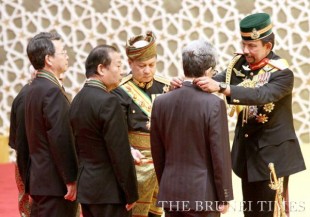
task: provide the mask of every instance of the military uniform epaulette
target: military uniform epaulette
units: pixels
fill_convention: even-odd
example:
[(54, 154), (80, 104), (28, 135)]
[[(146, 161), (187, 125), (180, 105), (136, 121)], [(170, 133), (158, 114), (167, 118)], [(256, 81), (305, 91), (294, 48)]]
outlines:
[(130, 79), (131, 81), (132, 75), (131, 73), (129, 74), (123, 78), (122, 79), (119, 85), (120, 86), (129, 81)]
[(162, 83), (166, 84), (166, 85), (170, 86), (170, 80), (161, 76), (157, 75), (154, 75), (154, 80), (155, 80)]
[(276, 68), (280, 70), (283, 70), (289, 67), (289, 66), (288, 62), (284, 59), (280, 59), (274, 60), (276, 59), (271, 59), (268, 61), (268, 65), (272, 65), (271, 66)]

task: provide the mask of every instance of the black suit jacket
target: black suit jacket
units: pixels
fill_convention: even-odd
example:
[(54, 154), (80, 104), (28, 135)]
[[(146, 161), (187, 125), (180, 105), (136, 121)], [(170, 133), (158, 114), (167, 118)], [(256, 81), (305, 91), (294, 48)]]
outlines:
[[(268, 121), (264, 123), (260, 123), (254, 118), (249, 118), (247, 123), (242, 126), (242, 116), (243, 112), (240, 112), (235, 131), (235, 136), (232, 151), (233, 170), (240, 177), (247, 175), (248, 181), (256, 181), (269, 180), (270, 176), (270, 172), (268, 166), (270, 162), (274, 163), (278, 177), (287, 176), (305, 169), (305, 165), (297, 137), (296, 136), (293, 123), (292, 102), (292, 93), (294, 82), (294, 76), (292, 71), (288, 68), (283, 70), (278, 70), (272, 73), (267, 83), (258, 88), (247, 88), (236, 85), (243, 81), (243, 77), (239, 77), (232, 73), (231, 82), (231, 96), (227, 98), (228, 103), (240, 105), (257, 105), (257, 114), (267, 115)], [(235, 64), (234, 68), (246, 75), (243, 65), (247, 65), (245, 58), (241, 57), (239, 61)], [(264, 111), (264, 104), (273, 103), (274, 107), (271, 112)], [(225, 81), (226, 72), (218, 75), (215, 79)], [(275, 60), (280, 58), (272, 52), (268, 56), (267, 58)], [(252, 73), (257, 74), (259, 70), (257, 70)]]
[[(156, 98), (152, 108), (151, 129), (151, 146), (155, 169), (159, 183), (158, 203), (169, 209), (169, 205), (160, 201), (188, 201), (188, 205), (192, 210), (196, 210), (200, 201), (203, 205), (205, 210), (215, 210), (215, 201), (228, 201), (233, 199), (230, 150), (226, 109), (224, 101), (218, 97), (212, 94), (207, 94), (188, 83), (184, 82), (183, 87), (163, 95)], [(210, 202), (211, 207), (206, 207), (206, 201)]]
[(133, 159), (131, 155), (125, 119), (120, 104), (115, 96), (104, 91), (103, 89), (85, 84), (82, 90), (77, 94), (72, 103), (70, 111), (70, 116), (75, 138), (79, 161), (78, 196), (78, 201), (82, 203), (91, 204), (115, 203), (120, 204), (132, 203), (138, 199), (137, 182)]
[(29, 145), (30, 160), (31, 162), (29, 174), (29, 179), (30, 194), (32, 195), (63, 196), (67, 193), (66, 183), (75, 182), (77, 177), (77, 160), (72, 131), (69, 118), (69, 103), (60, 86), (45, 78), (38, 77), (33, 80), (29, 88), (29, 91), (26, 97), (25, 110), (25, 118), (27, 137)]
[(25, 124), (25, 98), (29, 89), (29, 84), (26, 84), (21, 90), (18, 94), (13, 101), (11, 111), (10, 121), (10, 125), (9, 146), (16, 150), (17, 165), (18, 167), (19, 173), (24, 184), (26, 183), (26, 175), (29, 159), (29, 151), (26, 133)]

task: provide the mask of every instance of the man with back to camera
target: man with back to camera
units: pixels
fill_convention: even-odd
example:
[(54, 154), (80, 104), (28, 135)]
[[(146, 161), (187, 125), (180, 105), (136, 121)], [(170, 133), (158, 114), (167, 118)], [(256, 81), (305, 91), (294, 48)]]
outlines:
[(76, 191), (77, 167), (77, 160), (69, 118), (69, 108), (70, 104), (62, 88), (59, 78), (60, 74), (65, 72), (68, 67), (68, 57), (63, 43), (59, 34), (43, 32), (38, 34), (30, 40), (26, 50), (31, 63), (38, 72), (35, 78), (29, 87), (25, 102), (25, 114), (26, 134), (29, 146), (30, 162), (30, 167), (27, 175), (26, 188), (29, 187), (29, 191), (33, 202), (31, 210), (31, 217), (39, 217), (43, 216), (56, 217), (75, 217), (77, 212)]
[(151, 147), (154, 164), (159, 184), (158, 205), (164, 207), (166, 217), (179, 217), (183, 216), (202, 217), (219, 217), (221, 212), (225, 214), (229, 206), (228, 201), (233, 200), (231, 164), (228, 127), (226, 111), (226, 107), (224, 101), (217, 96), (212, 94), (206, 94), (193, 83), (193, 79), (212, 73), (216, 65), (216, 54), (215, 50), (211, 44), (204, 40), (197, 40), (189, 43), (182, 51), (183, 67), (185, 78), (182, 87), (156, 98), (152, 109), (151, 128)]
[(85, 217), (122, 217), (131, 216), (131, 210), (138, 198), (137, 180), (132, 156), (130, 150), (126, 125), (121, 106), (116, 96), (110, 93), (112, 89), (116, 88), (121, 80), (122, 65), (120, 56), (115, 47), (107, 45), (99, 45), (92, 50), (88, 56), (85, 64), (87, 81), (84, 86), (75, 97), (71, 105), (70, 114), (71, 123), (74, 133), (79, 161), (79, 172), (77, 200), (81, 203), (83, 215)]
[(163, 210), (155, 205), (158, 191), (158, 186), (151, 153), (150, 144), (150, 121), (152, 102), (156, 96), (166, 92), (169, 86), (169, 81), (156, 75), (155, 76), (157, 59), (157, 48), (155, 35), (151, 32), (148, 32), (144, 35), (138, 35), (131, 38), (127, 41), (126, 48), (126, 53), (128, 57), (128, 62), (131, 69), (131, 73), (123, 79), (120, 86), (114, 92), (118, 97), (122, 106), (127, 121), (129, 141), (132, 148), (132, 154), (135, 160), (138, 181), (139, 195), (139, 199), (136, 205), (133, 209), (133, 217), (152, 217), (161, 216)]

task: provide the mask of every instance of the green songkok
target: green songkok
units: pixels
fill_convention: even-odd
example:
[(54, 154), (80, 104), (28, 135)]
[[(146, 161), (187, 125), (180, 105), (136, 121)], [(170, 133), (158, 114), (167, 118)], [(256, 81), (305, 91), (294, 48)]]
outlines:
[(271, 34), (272, 32), (272, 27), (271, 20), (269, 15), (265, 13), (255, 13), (257, 14), (253, 14), (246, 17), (240, 21), (240, 27), (241, 35), (243, 40), (258, 40), (263, 38)]

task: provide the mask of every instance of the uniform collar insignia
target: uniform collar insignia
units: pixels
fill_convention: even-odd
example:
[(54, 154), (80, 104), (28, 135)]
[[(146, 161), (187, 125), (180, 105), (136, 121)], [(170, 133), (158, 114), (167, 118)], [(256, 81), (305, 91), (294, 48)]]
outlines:
[(250, 70), (249, 65), (242, 65), (243, 69), (246, 71), (250, 71), (251, 69)]
[(260, 62), (253, 64), (249, 64), (250, 69), (254, 71), (258, 69), (260, 69), (264, 67), (264, 66), (268, 64), (269, 60), (268, 58), (266, 58), (262, 59)]
[(241, 73), (241, 71), (236, 70), (238, 69), (233, 68), (233, 70), (235, 73), (237, 77), (245, 77), (245, 74)]
[(149, 82), (140, 82), (133, 78), (133, 82), (139, 87), (143, 89), (149, 89), (153, 84), (153, 79)]

